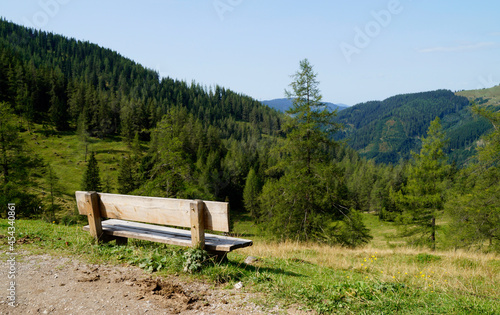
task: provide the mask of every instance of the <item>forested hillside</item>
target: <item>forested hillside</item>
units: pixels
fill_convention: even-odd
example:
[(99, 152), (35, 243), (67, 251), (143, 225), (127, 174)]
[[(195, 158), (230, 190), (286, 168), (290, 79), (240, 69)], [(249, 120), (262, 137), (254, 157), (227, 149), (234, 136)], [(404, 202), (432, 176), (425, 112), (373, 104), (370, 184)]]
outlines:
[(345, 128), (344, 132), (337, 135), (338, 139), (347, 139), (348, 143), (365, 157), (379, 162), (397, 164), (401, 159), (408, 160), (411, 156), (411, 151), (418, 152), (421, 146), (421, 140), (433, 119), (439, 117), (442, 123), (449, 142), (445, 149), (449, 155), (449, 159), (460, 164), (466, 163), (466, 159), (474, 154), (474, 143), (492, 126), (485, 119), (474, 117), (469, 110), (470, 103), (466, 97), (458, 96), (447, 90), (438, 90), (436, 91), (399, 95), (387, 99), (383, 101), (375, 101), (359, 104), (339, 112), (338, 120), (344, 124)]
[[(64, 130), (76, 125), (79, 119), (83, 120), (91, 134), (101, 137), (120, 133), (131, 139), (135, 132), (145, 133), (159, 121), (163, 115), (172, 107), (183, 107), (207, 124), (218, 125), (223, 137), (233, 136), (239, 139), (245, 134), (273, 133), (281, 125), (279, 116), (253, 99), (218, 86), (207, 88), (195, 83), (190, 84), (168, 78), (160, 79), (157, 73), (121, 56), (115, 52), (90, 43), (67, 38), (49, 33), (28, 29), (2, 20), (0, 24), (0, 46), (1, 50), (0, 63), (0, 99), (16, 105), (16, 111), (29, 121), (53, 123), (58, 130)], [(244, 126), (236, 122), (250, 122), (251, 126)]]
[[(74, 190), (81, 189), (116, 193), (192, 199), (229, 200), (233, 211), (247, 211), (261, 233), (271, 239), (313, 241), (353, 247), (369, 242), (371, 236), (364, 224), (360, 211), (375, 213), (381, 220), (394, 221), (405, 239), (412, 244), (435, 246), (438, 220), (446, 214), (454, 246), (482, 246), (487, 239), (492, 248), (499, 248), (498, 177), (499, 114), (487, 106), (471, 106), (468, 99), (446, 90), (395, 96), (383, 101), (363, 103), (336, 113), (325, 109), (313, 66), (305, 59), (300, 62), (300, 70), (294, 74), (286, 95), (293, 102), (285, 115), (249, 97), (218, 86), (210, 87), (166, 78), (108, 49), (86, 42), (18, 26), (0, 19), (0, 206), (15, 202), (18, 216), (41, 218), (51, 222), (67, 222), (74, 219)], [(347, 139), (352, 148), (342, 143), (338, 139)], [(479, 198), (472, 196), (469, 191), (475, 191)], [(461, 171), (450, 162), (456, 161)]]
[[(33, 131), (33, 125), (42, 126), (44, 136), (59, 135), (63, 132), (78, 133), (83, 146), (87, 146), (91, 138), (102, 139), (120, 137), (132, 148), (132, 142), (142, 142), (148, 147), (152, 139), (150, 151), (139, 150), (122, 157), (123, 173), (129, 172), (128, 183), (122, 183), (116, 189), (125, 194), (142, 186), (142, 192), (166, 196), (208, 196), (219, 199), (229, 198), (237, 205), (241, 202), (244, 180), (251, 167), (258, 168), (258, 163), (265, 163), (266, 154), (262, 153), (259, 161), (259, 151), (268, 150), (265, 136), (274, 136), (283, 122), (280, 114), (249, 97), (218, 86), (208, 87), (167, 78), (159, 78), (158, 74), (108, 49), (90, 43), (22, 27), (1, 19), (0, 24), (0, 100), (10, 108), (4, 108), (5, 114), (21, 118), (21, 130)], [(3, 175), (14, 179), (19, 160), (13, 158), (3, 163), (6, 170)], [(147, 181), (158, 182), (166, 176), (177, 176), (177, 186), (166, 189), (161, 185), (157, 187)], [(179, 165), (159, 166), (169, 154), (177, 154), (181, 157), (183, 168)], [(14, 124), (14, 117), (9, 123)], [(23, 185), (18, 185), (19, 191)]]

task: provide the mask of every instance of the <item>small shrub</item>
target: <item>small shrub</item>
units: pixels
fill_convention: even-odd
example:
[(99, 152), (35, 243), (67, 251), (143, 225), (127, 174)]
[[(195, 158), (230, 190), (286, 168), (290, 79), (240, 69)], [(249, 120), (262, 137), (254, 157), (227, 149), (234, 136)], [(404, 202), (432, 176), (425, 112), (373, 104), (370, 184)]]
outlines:
[(361, 215), (357, 210), (351, 209), (348, 215), (346, 215), (342, 221), (335, 225), (334, 232), (335, 237), (337, 243), (345, 247), (353, 248), (367, 244), (373, 238), (370, 234), (369, 228), (366, 228)]
[[(178, 265), (180, 265), (179, 260), (179, 256), (176, 251), (172, 251), (157, 249), (146, 257), (144, 257), (139, 255), (127, 261), (129, 264), (136, 265), (145, 270), (149, 272), (153, 272), (163, 270), (163, 269), (176, 270)], [(114, 247), (123, 254), (116, 254), (115, 252), (113, 256), (118, 259), (124, 259), (135, 254), (131, 250), (126, 247)]]
[(184, 263), (184, 272), (192, 273), (200, 271), (207, 262), (209, 258), (208, 253), (204, 250), (197, 248), (189, 248), (184, 254), (183, 256), (185, 260)]

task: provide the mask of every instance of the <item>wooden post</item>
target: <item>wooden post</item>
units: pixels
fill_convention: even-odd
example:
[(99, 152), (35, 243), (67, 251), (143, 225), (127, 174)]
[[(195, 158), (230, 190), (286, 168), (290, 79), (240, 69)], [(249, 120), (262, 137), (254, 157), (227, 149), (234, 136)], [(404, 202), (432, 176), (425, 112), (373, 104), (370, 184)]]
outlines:
[(90, 233), (96, 240), (96, 241), (100, 241), (102, 239), (103, 231), (102, 232), (101, 218), (99, 204), (99, 196), (97, 192), (89, 192), (85, 194), (85, 201), (88, 208), (87, 213), (89, 223)]
[(205, 245), (204, 222), (204, 208), (205, 206), (202, 200), (196, 200), (190, 203), (190, 211), (191, 229), (191, 233), (192, 247), (197, 247), (203, 250)]
[(113, 237), (116, 241), (116, 245), (127, 245), (128, 241), (128, 238), (124, 237), (113, 236), (115, 237)]

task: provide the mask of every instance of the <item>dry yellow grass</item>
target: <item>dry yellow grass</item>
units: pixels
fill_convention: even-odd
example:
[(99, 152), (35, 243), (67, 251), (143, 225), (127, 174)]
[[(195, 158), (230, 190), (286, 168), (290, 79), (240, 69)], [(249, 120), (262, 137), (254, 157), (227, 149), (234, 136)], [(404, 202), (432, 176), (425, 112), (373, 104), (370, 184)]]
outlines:
[(239, 252), (252, 256), (277, 259), (281, 259), (292, 262), (303, 262), (346, 272), (346, 278), (350, 273), (355, 273), (367, 279), (388, 282), (398, 282), (428, 290), (438, 290), (444, 292), (452, 290), (474, 295), (494, 295), (500, 284), (500, 256), (496, 254), (487, 254), (475, 252), (459, 251), (431, 251), (407, 247), (400, 247), (392, 249), (382, 249), (369, 246), (357, 249), (349, 249), (312, 243), (285, 242), (281, 243), (263, 242), (258, 242), (251, 247), (243, 249)]

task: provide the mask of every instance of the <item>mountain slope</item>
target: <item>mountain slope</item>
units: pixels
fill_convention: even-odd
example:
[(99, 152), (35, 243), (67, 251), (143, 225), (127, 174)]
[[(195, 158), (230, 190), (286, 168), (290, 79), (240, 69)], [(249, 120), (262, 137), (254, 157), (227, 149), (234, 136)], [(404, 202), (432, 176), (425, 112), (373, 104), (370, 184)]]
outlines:
[(485, 89), (470, 90), (457, 92), (456, 94), (462, 96), (466, 97), (472, 102), (474, 102), (479, 105), (494, 106), (500, 107), (500, 85), (498, 85), (493, 87)]
[[(112, 50), (90, 43), (59, 35), (26, 28), (7, 21), (0, 18), (0, 101), (4, 101), (15, 107), (17, 113), (37, 123), (53, 123), (59, 131), (73, 128), (82, 114), (90, 134), (102, 137), (121, 134), (131, 138), (135, 132), (147, 133), (171, 107), (183, 107), (205, 123), (220, 127), (222, 137), (241, 136), (248, 132), (257, 134), (261, 131), (270, 134), (279, 129), (280, 114), (264, 106), (254, 99), (219, 86), (209, 90), (198, 84), (185, 82), (168, 78), (160, 78), (157, 72), (146, 68)], [(251, 123), (257, 127), (252, 130), (241, 123)]]
[[(266, 105), (279, 111), (284, 112), (289, 109), (292, 105), (292, 101), (290, 99), (286, 98), (281, 98), (277, 99), (267, 100), (261, 102), (261, 103)], [(349, 107), (348, 106), (343, 104), (336, 104), (328, 102), (323, 103), (325, 104), (330, 111), (332, 111), (336, 109), (340, 111), (344, 109)]]
[(434, 91), (393, 96), (383, 101), (375, 101), (359, 104), (339, 112), (338, 121), (344, 124), (345, 130), (336, 137), (340, 139), (346, 139), (349, 144), (367, 158), (374, 158), (376, 162), (396, 163), (401, 159), (410, 159), (412, 151), (419, 152), (421, 144), (421, 139), (426, 133), (431, 121), (437, 117), (441, 119), (444, 130), (447, 134), (449, 140), (448, 153), (451, 159), (461, 164), (474, 153), (473, 146), (474, 142), (491, 127), (485, 120), (473, 116), (468, 109), (470, 103), (466, 97), (457, 95), (447, 90)]
[[(98, 161), (113, 159), (113, 165), (105, 165), (114, 169), (112, 185), (106, 185), (105, 192), (136, 193), (170, 197), (229, 200), (236, 209), (241, 206), (244, 181), (249, 171), (267, 163), (268, 151), (276, 137), (284, 115), (252, 98), (218, 86), (208, 89), (199, 84), (159, 77), (158, 73), (142, 66), (112, 50), (90, 43), (20, 26), (0, 18), (0, 107), (19, 118), (19, 129), (31, 135), (25, 140), (36, 149), (40, 140), (31, 134), (39, 134), (62, 143), (60, 136), (70, 135), (74, 146), (85, 152), (98, 150), (98, 143), (114, 142), (109, 147), (95, 152)], [(69, 195), (79, 186), (84, 155), (72, 151), (64, 155), (66, 163), (62, 167), (58, 160), (54, 165), (54, 174), (73, 183), (63, 192)], [(44, 160), (52, 162), (47, 155), (58, 156), (71, 143), (64, 143), (64, 147), (50, 148), (54, 152), (44, 152)], [(151, 150), (143, 151), (137, 144), (142, 141)], [(30, 191), (31, 187), (19, 186), (19, 190)], [(47, 184), (41, 188), (49, 191)]]

